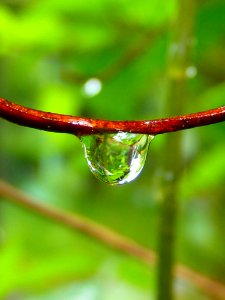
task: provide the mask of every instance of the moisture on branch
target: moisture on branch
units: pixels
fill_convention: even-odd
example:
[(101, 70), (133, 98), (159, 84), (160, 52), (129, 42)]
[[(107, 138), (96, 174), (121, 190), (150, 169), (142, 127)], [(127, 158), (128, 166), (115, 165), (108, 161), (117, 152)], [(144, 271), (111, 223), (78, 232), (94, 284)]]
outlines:
[(121, 131), (135, 133), (139, 133), (155, 135), (187, 129), (221, 122), (225, 121), (225, 106), (201, 112), (178, 116), (160, 119), (139, 121), (117, 121), (101, 120), (88, 118), (84, 118), (67, 115), (45, 112), (25, 107), (8, 101), (4, 99), (0, 98), (0, 117), (17, 124), (28, 127), (54, 132), (68, 133), (80, 136), (99, 133), (103, 132), (108, 133), (113, 133)]

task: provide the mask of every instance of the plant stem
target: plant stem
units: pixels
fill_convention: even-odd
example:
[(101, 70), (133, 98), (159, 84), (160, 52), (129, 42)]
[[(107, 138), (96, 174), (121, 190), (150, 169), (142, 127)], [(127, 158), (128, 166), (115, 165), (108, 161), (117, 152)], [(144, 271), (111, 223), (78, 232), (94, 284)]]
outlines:
[[(175, 258), (176, 219), (178, 208), (178, 184), (182, 168), (182, 139), (181, 132), (166, 136), (165, 147), (163, 154), (164, 159), (162, 185), (162, 191), (161, 218), (159, 238), (159, 260), (158, 273), (157, 300), (170, 300), (174, 299), (173, 286), (173, 270), (175, 263)], [(190, 56), (192, 40), (192, 31), (194, 16), (194, 0), (180, 0), (178, 3), (178, 12), (172, 35), (172, 39), (169, 56), (169, 67), (168, 74), (169, 86), (166, 112), (178, 114), (184, 111), (187, 93), (186, 88), (186, 84), (187, 76), (186, 72), (187, 68), (190, 64)]]
[[(116, 121), (92, 119), (60, 114), (41, 111), (25, 107), (8, 101), (0, 97), (0, 117), (16, 124), (37, 129), (53, 132), (74, 134), (79, 136), (99, 133), (103, 132), (106, 133), (115, 133), (121, 131), (154, 135), (183, 130), (195, 127), (208, 125), (225, 121), (225, 106), (206, 111), (184, 115), (179, 115), (172, 117), (161, 119), (138, 121)], [(174, 97), (180, 98), (179, 94), (174, 93)], [(171, 114), (175, 112), (171, 108)]]

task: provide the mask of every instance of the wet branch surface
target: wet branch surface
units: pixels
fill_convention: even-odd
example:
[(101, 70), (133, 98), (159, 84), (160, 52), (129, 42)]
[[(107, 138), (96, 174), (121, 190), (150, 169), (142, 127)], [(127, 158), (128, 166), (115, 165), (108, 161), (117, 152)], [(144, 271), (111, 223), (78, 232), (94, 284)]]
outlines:
[(120, 131), (124, 131), (134, 133), (139, 133), (155, 135), (183, 130), (196, 127), (208, 125), (225, 121), (225, 106), (205, 111), (179, 116), (160, 119), (139, 121), (116, 121), (93, 119), (53, 113), (41, 111), (25, 107), (8, 101), (0, 97), (0, 117), (16, 124), (37, 129), (53, 132), (74, 134), (79, 136), (100, 133), (115, 133)]
[[(152, 250), (146, 248), (129, 238), (125, 237), (109, 228), (108, 228), (93, 221), (86, 217), (73, 213), (68, 212), (62, 209), (58, 209), (49, 205), (43, 204), (23, 192), (19, 189), (0, 179), (0, 196), (4, 200), (8, 201), (27, 210), (31, 211), (50, 220), (73, 230), (77, 230), (98, 241), (122, 252), (128, 255), (132, 256), (149, 265), (157, 264), (157, 254)], [(225, 286), (221, 283), (180, 264), (176, 264), (175, 271), (176, 276), (180, 277), (188, 281), (193, 283), (201, 289), (208, 295), (212, 297), (216, 300), (221, 300), (225, 299)]]

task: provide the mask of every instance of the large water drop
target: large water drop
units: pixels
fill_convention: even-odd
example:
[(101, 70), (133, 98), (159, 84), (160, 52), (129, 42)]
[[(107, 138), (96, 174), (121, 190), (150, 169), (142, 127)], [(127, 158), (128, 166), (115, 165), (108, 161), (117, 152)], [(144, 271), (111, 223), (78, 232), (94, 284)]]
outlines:
[(128, 183), (136, 178), (140, 173), (144, 165), (150, 142), (154, 137), (154, 136), (142, 134), (136, 134), (124, 132), (119, 132), (115, 134), (100, 134), (83, 136), (80, 138), (82, 142), (88, 164), (93, 174), (102, 181), (112, 185)]

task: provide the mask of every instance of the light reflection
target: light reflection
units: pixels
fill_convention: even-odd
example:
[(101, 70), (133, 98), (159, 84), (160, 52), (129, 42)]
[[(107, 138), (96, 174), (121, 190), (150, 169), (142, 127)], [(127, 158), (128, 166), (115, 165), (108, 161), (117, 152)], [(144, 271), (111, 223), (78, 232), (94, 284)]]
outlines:
[(100, 93), (102, 89), (102, 82), (97, 78), (90, 78), (90, 79), (86, 81), (83, 87), (83, 91), (85, 95), (89, 97), (93, 97)]
[(192, 65), (193, 66), (188, 66), (185, 71), (186, 76), (189, 78), (194, 78), (197, 74), (197, 68), (196, 67)]

